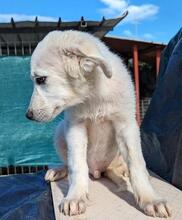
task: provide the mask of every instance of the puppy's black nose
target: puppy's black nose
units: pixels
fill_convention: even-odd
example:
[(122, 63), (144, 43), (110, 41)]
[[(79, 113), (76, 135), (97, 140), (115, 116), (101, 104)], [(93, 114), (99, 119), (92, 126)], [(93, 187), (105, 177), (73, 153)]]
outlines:
[(26, 117), (31, 120), (33, 120), (33, 111), (29, 110), (28, 110), (26, 114)]

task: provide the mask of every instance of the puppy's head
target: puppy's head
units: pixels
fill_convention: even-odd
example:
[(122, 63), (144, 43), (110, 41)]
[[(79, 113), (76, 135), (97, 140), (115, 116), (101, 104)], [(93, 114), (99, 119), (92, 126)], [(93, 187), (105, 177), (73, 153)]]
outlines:
[[(90, 47), (89, 40), (87, 38), (88, 34), (72, 31), (63, 32), (59, 31), (55, 31), (50, 33), (39, 43), (34, 52), (31, 59), (31, 78), (34, 84), (34, 88), (29, 107), (26, 114), (29, 119), (42, 122), (46, 122), (51, 120), (64, 110), (72, 106), (82, 103), (90, 96), (90, 92), (93, 85), (93, 79), (95, 70), (98, 69), (105, 74), (106, 77), (111, 78), (111, 71), (101, 55), (97, 53), (94, 56), (86, 53), (83, 51), (89, 51), (89, 47), (94, 48), (94, 42)], [(87, 45), (89, 45), (87, 49)]]

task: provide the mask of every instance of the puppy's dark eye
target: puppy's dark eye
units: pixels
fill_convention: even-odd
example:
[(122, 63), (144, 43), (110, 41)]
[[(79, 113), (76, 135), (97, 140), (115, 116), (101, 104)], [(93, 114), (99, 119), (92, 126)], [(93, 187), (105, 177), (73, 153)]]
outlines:
[(45, 84), (46, 80), (47, 77), (43, 76), (44, 77), (40, 77), (36, 78), (36, 82), (38, 85)]

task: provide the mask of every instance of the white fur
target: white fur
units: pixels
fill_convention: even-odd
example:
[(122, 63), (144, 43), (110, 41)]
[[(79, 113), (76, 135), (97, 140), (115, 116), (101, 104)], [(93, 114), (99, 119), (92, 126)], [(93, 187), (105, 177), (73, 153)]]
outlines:
[[(68, 193), (61, 206), (61, 210), (66, 214), (74, 215), (84, 212), (83, 201), (88, 193), (88, 174), (89, 172), (98, 177), (100, 172), (106, 171), (114, 161), (121, 163), (120, 158), (121, 154), (123, 156), (129, 171), (130, 180), (134, 195), (141, 208), (149, 215), (154, 216), (165, 217), (170, 214), (166, 204), (155, 193), (149, 181), (147, 172), (141, 149), (139, 129), (135, 117), (135, 94), (133, 84), (130, 76), (125, 66), (120, 58), (109, 50), (100, 40), (89, 34), (76, 31), (55, 31), (48, 34), (39, 44), (32, 55), (31, 70), (31, 74), (33, 81), (38, 76), (47, 76), (46, 85), (35, 85), (29, 109), (33, 112), (34, 120), (41, 121), (49, 121), (65, 109), (65, 117), (57, 129), (55, 141), (58, 153), (62, 154), (69, 169), (70, 185)], [(50, 171), (46, 179), (50, 179)], [(67, 158), (63, 156), (67, 153)]]

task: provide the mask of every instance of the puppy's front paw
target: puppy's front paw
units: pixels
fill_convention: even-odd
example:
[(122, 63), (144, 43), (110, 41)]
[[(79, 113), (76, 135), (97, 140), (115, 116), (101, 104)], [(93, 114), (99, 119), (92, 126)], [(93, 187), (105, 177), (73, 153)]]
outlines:
[(154, 217), (166, 218), (171, 216), (172, 213), (171, 208), (166, 201), (162, 200), (153, 200), (155, 201), (143, 203), (141, 206), (141, 207), (147, 215)]
[(70, 199), (66, 198), (65, 197), (62, 201), (59, 207), (60, 211), (61, 212), (65, 215), (71, 215), (69, 216), (78, 215), (84, 213), (86, 210), (86, 204), (85, 199), (80, 197), (81, 198)]
[(61, 168), (56, 168), (50, 169), (46, 172), (45, 179), (47, 181), (56, 181), (62, 179), (66, 176), (67, 176), (68, 171), (67, 168), (68, 167), (63, 167)]

